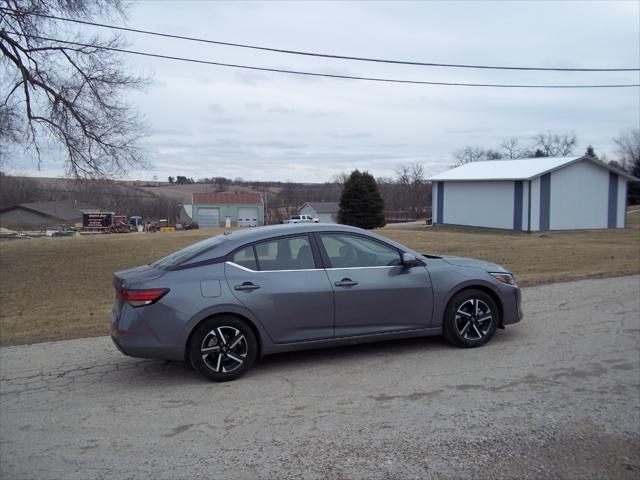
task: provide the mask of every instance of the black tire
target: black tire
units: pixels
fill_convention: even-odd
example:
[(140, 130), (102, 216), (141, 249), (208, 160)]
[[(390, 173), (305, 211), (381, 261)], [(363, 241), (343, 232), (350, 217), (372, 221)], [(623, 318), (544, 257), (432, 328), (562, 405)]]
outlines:
[(495, 302), (491, 296), (481, 290), (469, 289), (458, 293), (450, 301), (445, 312), (443, 327), (444, 337), (453, 345), (464, 348), (477, 347), (483, 345), (489, 341), (496, 331), (499, 321), (499, 311)]
[(258, 344), (252, 328), (244, 321), (234, 316), (228, 315), (220, 315), (201, 322), (194, 331), (189, 342), (189, 358), (193, 367), (209, 380), (220, 382), (233, 380), (241, 376), (253, 365), (258, 353)]

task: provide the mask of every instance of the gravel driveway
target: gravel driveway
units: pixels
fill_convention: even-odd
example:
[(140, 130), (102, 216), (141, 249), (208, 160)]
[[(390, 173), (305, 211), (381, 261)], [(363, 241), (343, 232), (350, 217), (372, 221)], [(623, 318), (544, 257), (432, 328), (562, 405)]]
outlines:
[(640, 474), (640, 276), (635, 276), (532, 287), (524, 290), (525, 320), (520, 324), (499, 332), (490, 344), (480, 349), (462, 350), (451, 347), (438, 338), (416, 339), (267, 357), (239, 381), (223, 384), (207, 383), (183, 364), (129, 358), (118, 353), (107, 337), (93, 338), (0, 349), (0, 478), (77, 479), (98, 478), (472, 478), (638, 478)]

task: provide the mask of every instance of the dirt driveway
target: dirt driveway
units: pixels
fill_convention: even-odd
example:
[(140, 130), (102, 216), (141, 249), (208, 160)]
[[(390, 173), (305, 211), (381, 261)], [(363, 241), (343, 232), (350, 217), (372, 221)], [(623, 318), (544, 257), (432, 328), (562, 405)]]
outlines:
[(0, 349), (0, 478), (76, 479), (97, 478), (526, 478), (637, 478), (640, 474), (640, 276), (635, 276), (532, 287), (524, 290), (525, 321), (498, 334), (491, 343), (482, 349), (458, 350), (437, 339), (418, 339), (268, 357), (241, 380), (225, 384), (206, 383), (184, 365), (124, 357), (103, 337)]

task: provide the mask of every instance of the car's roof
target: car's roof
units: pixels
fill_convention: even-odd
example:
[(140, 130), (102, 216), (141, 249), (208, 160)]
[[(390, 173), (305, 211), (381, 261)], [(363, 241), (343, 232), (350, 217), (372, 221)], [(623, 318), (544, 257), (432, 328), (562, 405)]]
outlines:
[(327, 223), (299, 223), (297, 224), (284, 224), (247, 228), (227, 233), (229, 240), (235, 243), (245, 243), (262, 240), (276, 236), (323, 231), (343, 231), (357, 233), (368, 233), (367, 231), (359, 228), (346, 225)]
[(303, 223), (301, 224), (285, 224), (265, 226), (244, 229), (226, 233), (227, 241), (220, 245), (220, 249), (228, 253), (240, 246), (258, 241), (264, 240), (275, 237), (296, 234), (302, 234), (314, 232), (346, 232), (364, 235), (375, 238), (392, 245), (403, 250), (410, 251), (407, 247), (394, 241), (389, 238), (374, 232), (351, 226), (339, 224), (327, 223)]
[[(267, 226), (231, 231), (211, 237), (179, 251), (185, 253), (188, 249), (192, 250), (193, 255), (184, 256), (176, 261), (175, 265), (181, 265), (221, 258), (246, 245), (275, 238), (299, 234), (308, 234), (314, 232), (342, 232), (368, 236), (395, 247), (401, 251), (418, 253), (380, 234), (351, 226), (329, 223), (307, 223), (305, 224), (288, 224)], [(199, 245), (200, 249), (193, 250), (193, 247)]]

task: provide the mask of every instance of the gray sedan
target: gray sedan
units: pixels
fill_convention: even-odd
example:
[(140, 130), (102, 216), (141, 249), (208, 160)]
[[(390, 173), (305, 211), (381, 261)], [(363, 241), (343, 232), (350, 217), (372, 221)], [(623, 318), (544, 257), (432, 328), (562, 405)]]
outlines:
[(348, 226), (323, 224), (297, 224), (254, 228), (212, 237), (176, 252), (152, 264), (115, 273), (113, 279), (116, 295), (111, 321), (111, 335), (116, 345), (124, 354), (137, 357), (188, 361), (209, 380), (222, 381), (235, 379), (247, 371), (258, 357), (272, 353), (392, 339), (443, 334), (448, 341), (459, 347), (475, 347), (487, 343), (496, 330), (521, 319), (520, 292), (511, 273), (497, 265), (473, 259), (421, 254), (378, 234)]

